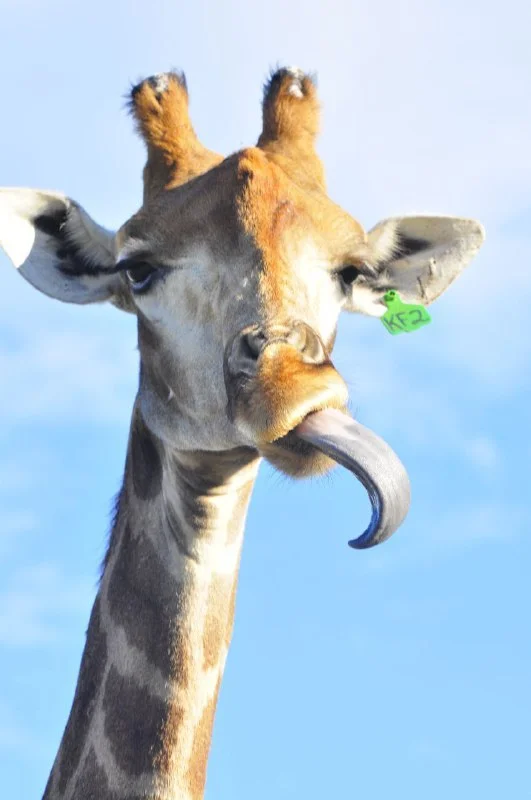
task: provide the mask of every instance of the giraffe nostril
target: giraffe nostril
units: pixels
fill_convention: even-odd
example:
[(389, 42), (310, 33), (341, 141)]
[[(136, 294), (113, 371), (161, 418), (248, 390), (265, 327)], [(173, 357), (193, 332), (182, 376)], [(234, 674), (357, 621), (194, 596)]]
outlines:
[(231, 374), (235, 376), (240, 375), (246, 375), (253, 376), (256, 372), (256, 367), (259, 356), (266, 342), (266, 338), (259, 328), (253, 327), (254, 328), (245, 330), (235, 337), (228, 358), (227, 364)]
[(321, 339), (317, 335), (312, 332), (312, 334), (307, 341), (304, 353), (305, 358), (309, 359), (312, 363), (321, 363), (327, 360), (327, 355)]
[(326, 357), (323, 345), (317, 334), (307, 325), (302, 322), (293, 327), (287, 338), (290, 344), (297, 348), (307, 363), (320, 363), (324, 361)]
[(242, 343), (242, 350), (246, 351), (247, 356), (252, 359), (257, 360), (266, 342), (266, 338), (263, 332), (259, 329), (248, 332), (241, 337)]
[(295, 326), (290, 330), (286, 336), (286, 341), (301, 352), (303, 352), (306, 346), (307, 338), (306, 330), (306, 326), (300, 325), (300, 324)]

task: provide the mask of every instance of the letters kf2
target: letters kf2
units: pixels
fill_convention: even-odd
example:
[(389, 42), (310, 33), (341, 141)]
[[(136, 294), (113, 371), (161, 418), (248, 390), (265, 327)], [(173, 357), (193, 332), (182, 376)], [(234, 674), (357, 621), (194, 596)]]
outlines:
[(407, 304), (402, 301), (396, 291), (390, 290), (384, 295), (383, 300), (387, 307), (387, 312), (380, 318), (388, 332), (394, 335), (407, 332), (412, 332), (431, 322), (431, 318), (423, 305)]

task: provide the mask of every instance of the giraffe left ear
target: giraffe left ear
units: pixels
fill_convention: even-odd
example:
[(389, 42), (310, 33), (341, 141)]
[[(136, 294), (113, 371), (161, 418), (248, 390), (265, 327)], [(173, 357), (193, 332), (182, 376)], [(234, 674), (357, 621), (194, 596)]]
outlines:
[(390, 289), (396, 289), (405, 302), (428, 305), (445, 291), (476, 254), (483, 243), (485, 236), (484, 228), (477, 220), (443, 216), (413, 216), (387, 219), (379, 224), (368, 233), (368, 243), (375, 274), (361, 277), (352, 283), (348, 309), (376, 316), (384, 315), (386, 308), (382, 300), (384, 293)]
[(109, 300), (120, 307), (124, 307), (121, 297), (124, 292), (120, 276), (115, 273), (114, 234), (95, 223), (87, 213), (76, 203), (62, 194), (37, 190), (0, 188), (0, 244), (22, 276), (37, 289), (47, 295), (64, 302), (84, 304)]

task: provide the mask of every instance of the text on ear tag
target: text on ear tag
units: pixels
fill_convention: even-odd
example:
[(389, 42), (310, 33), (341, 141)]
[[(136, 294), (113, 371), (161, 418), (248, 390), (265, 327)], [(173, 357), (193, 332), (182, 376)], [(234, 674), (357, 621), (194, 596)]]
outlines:
[(387, 308), (386, 312), (380, 319), (390, 334), (395, 335), (402, 333), (413, 332), (431, 322), (431, 318), (424, 306), (404, 303), (396, 291), (390, 290), (384, 295), (383, 300)]

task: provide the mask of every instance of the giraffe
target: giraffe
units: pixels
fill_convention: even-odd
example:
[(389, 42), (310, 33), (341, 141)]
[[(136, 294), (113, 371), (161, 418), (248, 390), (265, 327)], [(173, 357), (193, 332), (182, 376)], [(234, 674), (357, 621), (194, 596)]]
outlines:
[(381, 542), (399, 526), (407, 510), (409, 488), (406, 471), (384, 441), (347, 415), (347, 389), (330, 359), (341, 310), (380, 316), (386, 311), (382, 297), (392, 287), (407, 301), (429, 304), (447, 288), (480, 248), (485, 233), (477, 221), (452, 217), (416, 216), (387, 219), (368, 232), (327, 196), (323, 166), (315, 150), (320, 114), (315, 81), (297, 68), (281, 68), (272, 74), (263, 93), (263, 128), (256, 145), (224, 158), (201, 145), (189, 117), (185, 75), (165, 72), (142, 81), (131, 90), (130, 109), (147, 149), (142, 208), (115, 233), (100, 227), (74, 200), (55, 192), (20, 189), (0, 189), (0, 243), (22, 276), (41, 292), (61, 301), (80, 304), (106, 301), (137, 318), (140, 364), (139, 387), (133, 409), (123, 479), (97, 594), (92, 610), (72, 708), (45, 791), (44, 800), (199, 800), (203, 795), (216, 704), (232, 633), (240, 557), (246, 514), (261, 458), (291, 477), (321, 474), (338, 462), (353, 470), (369, 492), (374, 509), (370, 527), (353, 545), (361, 548)]

